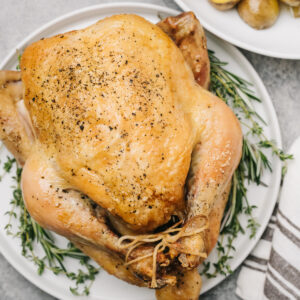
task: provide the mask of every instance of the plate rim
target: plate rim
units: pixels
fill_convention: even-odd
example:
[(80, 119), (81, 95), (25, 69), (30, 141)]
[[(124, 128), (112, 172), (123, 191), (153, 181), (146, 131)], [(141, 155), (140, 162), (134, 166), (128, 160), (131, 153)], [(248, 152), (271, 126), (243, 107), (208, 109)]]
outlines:
[[(63, 21), (94, 10), (126, 8), (153, 10), (168, 14), (178, 14), (180, 11), (163, 6), (145, 3), (131, 2), (116, 2), (114, 3), (110, 3), (87, 6), (70, 12), (56, 18), (48, 22), (27, 36), (8, 54), (0, 65), (0, 69), (3, 69), (17, 54), (16, 50), (21, 49), (32, 39), (39, 34), (53, 26)], [(247, 59), (237, 48), (223, 40), (210, 34), (213, 39), (219, 39), (229, 53), (231, 53), (240, 60), (241, 60), (244, 65), (246, 70), (256, 83), (255, 85), (260, 92), (265, 104), (269, 110), (270, 118), (272, 121), (274, 129), (274, 133), (278, 147), (282, 148), (282, 139), (277, 115), (270, 96), (261, 78)], [(240, 255), (239, 259), (234, 264), (231, 270), (235, 271), (242, 263), (251, 252), (261, 237), (268, 223), (276, 203), (280, 187), (281, 173), (281, 163), (278, 159), (277, 173), (273, 173), (275, 183), (273, 192), (274, 196), (272, 207), (269, 214), (264, 218), (264, 222), (261, 222), (260, 226), (252, 243), (244, 255)], [(13, 256), (9, 251), (5, 249), (3, 243), (0, 243), (0, 251), (6, 260), (23, 276), (38, 288), (55, 297), (61, 299), (70, 300), (75, 298), (73, 296), (61, 298), (60, 294), (47, 287), (46, 284), (39, 282), (28, 272), (26, 267), (14, 261)], [(216, 282), (212, 280), (212, 284), (207, 284), (206, 288), (201, 291), (201, 295), (216, 286), (229, 276), (223, 277), (220, 276)], [(78, 297), (78, 300), (84, 298)]]
[[(236, 46), (252, 52), (270, 57), (282, 59), (295, 60), (299, 60), (300, 58), (300, 51), (297, 55), (297, 53), (285, 54), (281, 52), (266, 50), (260, 48), (252, 45), (245, 42), (239, 41), (238, 39), (232, 38), (228, 35), (223, 33), (219, 30), (205, 21), (206, 20), (201, 20), (201, 23), (205, 29), (212, 33), (218, 37)], [(174, 0), (177, 5), (184, 11), (191, 11), (191, 8), (186, 4), (184, 0)]]

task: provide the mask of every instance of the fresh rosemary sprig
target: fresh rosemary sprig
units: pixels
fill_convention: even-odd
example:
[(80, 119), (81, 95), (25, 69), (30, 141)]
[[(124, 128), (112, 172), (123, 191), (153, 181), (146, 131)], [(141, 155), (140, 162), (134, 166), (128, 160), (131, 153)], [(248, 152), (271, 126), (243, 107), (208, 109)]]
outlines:
[[(218, 260), (216, 263), (204, 262), (204, 267), (202, 273), (209, 278), (214, 277), (218, 274), (227, 275), (232, 273), (229, 263), (232, 256), (232, 251), (234, 251), (233, 242), (239, 233), (245, 233), (245, 229), (242, 226), (239, 220), (240, 215), (244, 214), (248, 216), (248, 222), (247, 227), (250, 231), (249, 239), (253, 238), (256, 234), (259, 225), (252, 214), (253, 210), (257, 207), (249, 204), (247, 197), (247, 192), (246, 183), (255, 183), (258, 185), (266, 185), (260, 180), (264, 171), (272, 171), (271, 164), (263, 150), (269, 147), (272, 151), (273, 155), (277, 156), (281, 161), (285, 162), (289, 159), (292, 159), (292, 155), (286, 154), (276, 146), (276, 142), (268, 140), (264, 134), (262, 126), (267, 124), (262, 118), (254, 109), (252, 105), (253, 101), (261, 102), (251, 89), (252, 84), (238, 76), (225, 69), (226, 63), (219, 60), (215, 55), (213, 51), (209, 51), (209, 56), (211, 64), (211, 81), (210, 90), (230, 106), (236, 114), (242, 124), (248, 131), (244, 133), (243, 142), (242, 157), (239, 165), (233, 176), (231, 189), (228, 201), (223, 218), (221, 228), (221, 235), (217, 245)], [(286, 164), (284, 164), (282, 174), (286, 174)], [(223, 242), (227, 239), (227, 243)]]
[[(88, 295), (92, 284), (95, 279), (95, 275), (99, 272), (99, 268), (96, 268), (89, 263), (89, 258), (76, 248), (70, 243), (68, 243), (67, 248), (63, 249), (58, 247), (55, 243), (55, 239), (50, 232), (44, 229), (32, 219), (25, 207), (20, 186), (22, 169), (16, 166), (16, 174), (13, 178), (17, 184), (13, 188), (13, 198), (10, 203), (12, 206), (11, 210), (5, 213), (9, 216), (9, 221), (5, 228), (7, 234), (20, 238), (22, 250), (22, 255), (34, 263), (37, 267), (38, 274), (41, 275), (47, 269), (51, 271), (56, 275), (63, 274), (71, 280), (75, 282), (75, 287), (70, 287), (70, 291), (75, 295)], [(80, 261), (79, 262), (85, 270), (79, 269), (77, 273), (68, 271), (64, 264), (64, 260), (67, 256)], [(16, 161), (8, 157), (7, 160), (4, 164), (3, 168), (7, 173), (11, 171), (13, 166)], [(12, 218), (18, 219), (19, 223), (17, 232), (12, 232), (13, 228), (12, 223)], [(43, 250), (44, 256), (41, 257), (36, 254), (36, 248), (38, 244)]]

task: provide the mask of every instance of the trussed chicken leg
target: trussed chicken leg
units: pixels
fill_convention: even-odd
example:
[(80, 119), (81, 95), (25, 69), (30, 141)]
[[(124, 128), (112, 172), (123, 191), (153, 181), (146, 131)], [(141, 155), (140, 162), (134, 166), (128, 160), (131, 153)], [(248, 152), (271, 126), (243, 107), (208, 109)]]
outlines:
[(156, 294), (157, 300), (198, 300), (202, 284), (202, 281), (197, 269), (195, 269), (188, 271), (179, 274), (177, 283), (173, 286), (167, 286), (161, 289), (156, 289)]
[[(242, 134), (238, 120), (233, 113), (223, 101), (204, 90), (200, 88), (200, 96), (201, 102), (195, 104), (193, 113), (195, 119), (202, 129), (199, 135), (198, 141), (193, 151), (191, 166), (187, 183), (187, 222), (185, 226), (189, 227), (190, 222), (192, 226), (201, 225), (205, 220), (210, 222), (210, 215), (215, 204), (220, 198), (230, 183), (233, 173), (240, 161), (242, 144)], [(186, 247), (193, 244), (198, 251), (207, 252), (207, 247), (205, 244), (205, 236), (206, 232), (181, 239), (182, 247)], [(200, 256), (182, 254), (179, 258), (181, 262), (190, 267), (200, 264), (199, 263)]]
[[(39, 151), (32, 154), (25, 164), (22, 174), (22, 188), (23, 196), (26, 201), (26, 206), (32, 217), (43, 227), (53, 231), (69, 239), (89, 255), (91, 253), (93, 258), (110, 273), (118, 277), (123, 280), (139, 285), (145, 286), (149, 285), (152, 277), (152, 262), (151, 258), (137, 262), (129, 267), (119, 267), (121, 261), (124, 266), (124, 260), (127, 250), (119, 247), (118, 244), (119, 236), (113, 232), (107, 223), (107, 218), (105, 212), (94, 204), (85, 196), (80, 192), (70, 189), (64, 179), (60, 178), (59, 174), (55, 170), (55, 163), (45, 156), (40, 148)], [(153, 252), (153, 247), (148, 246), (137, 249), (131, 253), (130, 259), (135, 259)], [(162, 275), (157, 277), (160, 287), (171, 282), (175, 282), (175, 277)], [(161, 252), (158, 257), (158, 263), (162, 263), (166, 264), (166, 257)], [(110, 262), (115, 262), (111, 267), (107, 261), (101, 261), (101, 257), (108, 257), (111, 256)], [(119, 271), (113, 274), (114, 269)]]

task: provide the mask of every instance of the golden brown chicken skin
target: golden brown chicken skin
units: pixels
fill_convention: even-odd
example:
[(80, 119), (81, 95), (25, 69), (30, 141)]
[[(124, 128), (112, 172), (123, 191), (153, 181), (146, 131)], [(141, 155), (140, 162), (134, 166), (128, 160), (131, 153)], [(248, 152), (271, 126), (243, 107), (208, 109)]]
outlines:
[[(9, 126), (19, 136), (25, 136), (24, 143), (15, 144), (6, 133), (1, 137), (15, 155), (17, 149), (26, 149), (18, 152), (20, 161), (25, 162), (22, 178), (22, 192), (28, 209), (33, 218), (43, 226), (65, 236), (110, 273), (133, 284), (158, 288), (166, 287), (157, 292), (158, 299), (176, 299), (186, 294), (186, 299), (197, 299), (201, 285), (201, 281), (197, 272), (192, 269), (198, 266), (212, 249), (216, 241), (232, 175), (239, 162), (241, 154), (242, 136), (239, 123), (232, 111), (219, 99), (199, 85), (207, 87), (209, 82), (209, 66), (204, 33), (201, 26), (192, 13), (187, 13), (175, 18), (169, 18), (156, 26), (136, 15), (118, 15), (107, 18), (85, 29), (63, 34), (34, 43), (27, 48), (22, 57), (21, 68), (25, 105), (29, 115), (26, 125), (29, 129), (20, 131), (25, 121), (20, 118)], [(0, 95), (0, 118), (6, 103)], [(2, 84), (0, 93), (7, 95), (7, 84)], [(8, 96), (13, 104), (23, 97)], [(9, 73), (1, 72), (5, 83)], [(7, 116), (13, 120), (14, 112)]]

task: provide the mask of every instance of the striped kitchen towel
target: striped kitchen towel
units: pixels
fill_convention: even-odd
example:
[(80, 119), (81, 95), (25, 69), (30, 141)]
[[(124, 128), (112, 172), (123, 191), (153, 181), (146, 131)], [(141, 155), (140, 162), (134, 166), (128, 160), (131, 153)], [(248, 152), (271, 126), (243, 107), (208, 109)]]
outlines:
[(284, 181), (278, 206), (276, 207), (269, 223), (261, 239), (258, 243), (256, 247), (245, 261), (243, 265), (237, 281), (237, 285), (236, 294), (241, 298), (247, 300), (266, 300), (264, 299), (276, 300), (295, 299), (300, 300), (300, 138), (298, 138), (290, 149), (290, 153), (294, 154), (294, 159), (289, 163), (288, 172)]

